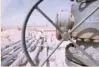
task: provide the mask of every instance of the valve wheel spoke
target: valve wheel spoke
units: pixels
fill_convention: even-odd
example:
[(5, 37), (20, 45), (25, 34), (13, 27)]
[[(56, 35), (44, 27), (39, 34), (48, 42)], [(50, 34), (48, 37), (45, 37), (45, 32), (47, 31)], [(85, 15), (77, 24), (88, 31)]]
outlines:
[(38, 7), (35, 8), (49, 21), (61, 34), (62, 32), (62, 31), (50, 18)]
[(83, 21), (86, 21), (92, 14), (93, 16), (93, 12), (94, 14), (99, 8), (99, 4), (91, 13), (82, 20), (76, 25), (75, 24), (75, 28), (74, 26), (70, 32), (71, 33), (83, 23), (85, 22)]
[(51, 53), (45, 60), (41, 65), (42, 67), (45, 63), (52, 55), (63, 42), (64, 40), (63, 38), (58, 45)]

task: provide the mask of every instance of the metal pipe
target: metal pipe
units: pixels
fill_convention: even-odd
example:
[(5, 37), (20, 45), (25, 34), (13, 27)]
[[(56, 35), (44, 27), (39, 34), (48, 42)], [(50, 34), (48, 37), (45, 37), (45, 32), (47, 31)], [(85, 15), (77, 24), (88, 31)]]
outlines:
[[(20, 51), (24, 50), (21, 48), (15, 52), (11, 55), (7, 57), (7, 58), (3, 60), (1, 64), (2, 64), (2, 66), (8, 65), (7, 64), (7, 62), (12, 59), (16, 57), (17, 57), (17, 56), (20, 52)], [(28, 44), (27, 47), (28, 48), (29, 48), (33, 41), (32, 39), (29, 43), (26, 44)]]
[(24, 58), (26, 57), (23, 52), (21, 56), (20, 54), (20, 58), (19, 56), (10, 66), (19, 66)]
[[(13, 45), (10, 47), (2, 51), (1, 52), (1, 57), (2, 57), (7, 54), (16, 47), (18, 46), (19, 47), (22, 43), (14, 45)], [(30, 38), (25, 41), (28, 41), (30, 39), (32, 38)]]
[(42, 67), (45, 63), (52, 55), (56, 50), (62, 43), (64, 40), (63, 38), (58, 45), (51, 53), (44, 61), (40, 66)]
[[(15, 45), (16, 45), (22, 41), (20, 40), (11, 44), (7, 45), (7, 48), (6, 50), (11, 47)], [(27, 38), (26, 41), (30, 40), (32, 38)], [(2, 51), (4, 51), (4, 50), (6, 47), (4, 47)]]
[[(21, 64), (22, 60), (26, 57), (24, 53), (22, 53), (20, 57), (18, 57), (16, 61), (11, 64), (10, 66), (17, 66)], [(35, 49), (30, 47), (33, 46), (35, 46), (36, 45), (37, 45), (39, 40), (36, 40), (34, 44), (35, 45), (30, 44), (32, 45), (27, 49), (29, 53), (30, 52), (32, 52), (30, 51)], [(34, 54), (35, 58), (34, 56), (34, 59), (37, 57), (35, 56), (36, 55), (37, 55), (38, 52), (41, 52), (37, 50), (36, 54), (35, 52), (35, 55)]]
[[(12, 43), (3, 47), (1, 47), (1, 51), (2, 51), (7, 48), (20, 42), (22, 41), (20, 40), (17, 41)], [(27, 37), (26, 38), (30, 38), (28, 37)], [(27, 40), (29, 39), (25, 39)]]
[(22, 49), (20, 49), (14, 53), (3, 60), (2, 60), (1, 64), (2, 66), (6, 66), (8, 63), (8, 61), (16, 57), (17, 57), (18, 53), (20, 53)]

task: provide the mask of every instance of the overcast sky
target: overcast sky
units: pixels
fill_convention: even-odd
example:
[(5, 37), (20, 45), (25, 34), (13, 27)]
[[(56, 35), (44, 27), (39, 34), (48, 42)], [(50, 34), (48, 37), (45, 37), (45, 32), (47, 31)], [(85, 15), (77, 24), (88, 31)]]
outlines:
[[(2, 26), (22, 26), (22, 25), (27, 14), (29, 10), (34, 4), (35, 3), (39, 0), (2, 0), (1, 2), (2, 6), (1, 4), (2, 10), (1, 12), (2, 16)], [(55, 17), (57, 13), (58, 12), (62, 10), (69, 10), (72, 3), (71, 4), (70, 0), (45, 0), (38, 6), (54, 21), (55, 21)], [(30, 20), (29, 18), (28, 26), (34, 26), (32, 25), (41, 26), (46, 26), (44, 25), (53, 26), (39, 13), (36, 9), (32, 14)]]

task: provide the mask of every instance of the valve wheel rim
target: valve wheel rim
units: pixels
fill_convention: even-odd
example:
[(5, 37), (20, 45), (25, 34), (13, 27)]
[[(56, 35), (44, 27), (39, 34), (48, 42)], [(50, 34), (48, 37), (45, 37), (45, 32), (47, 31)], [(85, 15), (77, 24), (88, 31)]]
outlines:
[(22, 32), (22, 43), (25, 54), (28, 60), (32, 67), (33, 66), (37, 66), (32, 60), (28, 52), (26, 47), (25, 36), (26, 28), (29, 18), (33, 12), (36, 8), (43, 0), (39, 0), (31, 9), (27, 15), (23, 25)]

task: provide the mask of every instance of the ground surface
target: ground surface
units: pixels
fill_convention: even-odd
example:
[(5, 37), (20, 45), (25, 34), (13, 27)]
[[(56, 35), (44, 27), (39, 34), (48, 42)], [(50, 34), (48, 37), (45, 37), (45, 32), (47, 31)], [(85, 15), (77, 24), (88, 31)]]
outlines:
[[(5, 66), (11, 66), (9, 65), (14, 64), (15, 66), (19, 65), (24, 66), (30, 66), (30, 64), (31, 63), (27, 62), (27, 60), (23, 52), (22, 51), (24, 50), (22, 50), (18, 52), (16, 51), (18, 50), (14, 51), (12, 50), (14, 50), (19, 46), (22, 45), (23, 44), (18, 45), (20, 44), (17, 44), (18, 46), (13, 48), (6, 47), (6, 48), (1, 51), (1, 55), (3, 51), (4, 52), (6, 53), (3, 57), (2, 55), (2, 65)], [(46, 31), (48, 32), (43, 32), (46, 39), (45, 38), (46, 42), (44, 42), (44, 48), (42, 52), (41, 51), (38, 57), (40, 62), (39, 64), (40, 66), (47, 57), (55, 48), (60, 41), (59, 42), (56, 38), (55, 31)], [(69, 65), (70, 63), (70, 67), (72, 63), (67, 61), (64, 60), (66, 60), (65, 53), (65, 49), (66, 45), (70, 43), (69, 41), (66, 41), (61, 44), (61, 45), (49, 59), (49, 62), (47, 61), (44, 66), (47, 66), (48, 65), (52, 67), (52, 66), (59, 67), (59, 66), (66, 67), (68, 66), (67, 63), (68, 62)], [(8, 45), (19, 40), (21, 40), (21, 30), (15, 29), (9, 29), (2, 31), (1, 42), (1, 48), (3, 48)], [(86, 49), (86, 53), (87, 52), (90, 54), (94, 53), (94, 55), (92, 55), (94, 58), (99, 59), (99, 49), (97, 46), (97, 50), (91, 46), (90, 48)], [(35, 36), (39, 36), (38, 33), (38, 31), (34, 30), (36, 31), (27, 30), (26, 35), (26, 37), (32, 37), (32, 39), (31, 39), (27, 42), (31, 42), (33, 39), (36, 40), (35, 38), (38, 38)], [(36, 53), (37, 48), (33, 51), (29, 52), (29, 53), (31, 57), (33, 61), (34, 59), (34, 63), (35, 62), (34, 58)], [(80, 54), (82, 53), (78, 51), (78, 54), (76, 51), (77, 50), (71, 50), (75, 52), (77, 53), (75, 53), (73, 54), (76, 55), (82, 56), (81, 55), (83, 56), (83, 54)], [(13, 57), (11, 60), (7, 60), (12, 57), (12, 55), (13, 54), (17, 56), (13, 56)], [(49, 46), (50, 47), (48, 51), (47, 50), (46, 46)], [(36, 42), (32, 42), (31, 45), (33, 46), (35, 43)], [(7, 51), (10, 53), (7, 53), (5, 52)], [(40, 45), (40, 42), (37, 44)], [(19, 54), (15, 54), (16, 52)], [(85, 46), (80, 46), (83, 47)], [(16, 62), (15, 64), (13, 63)], [(20, 59), (21, 59), (22, 59), (21, 61)], [(19, 59), (20, 61), (19, 63)], [(19, 64), (16, 64), (17, 63)]]

